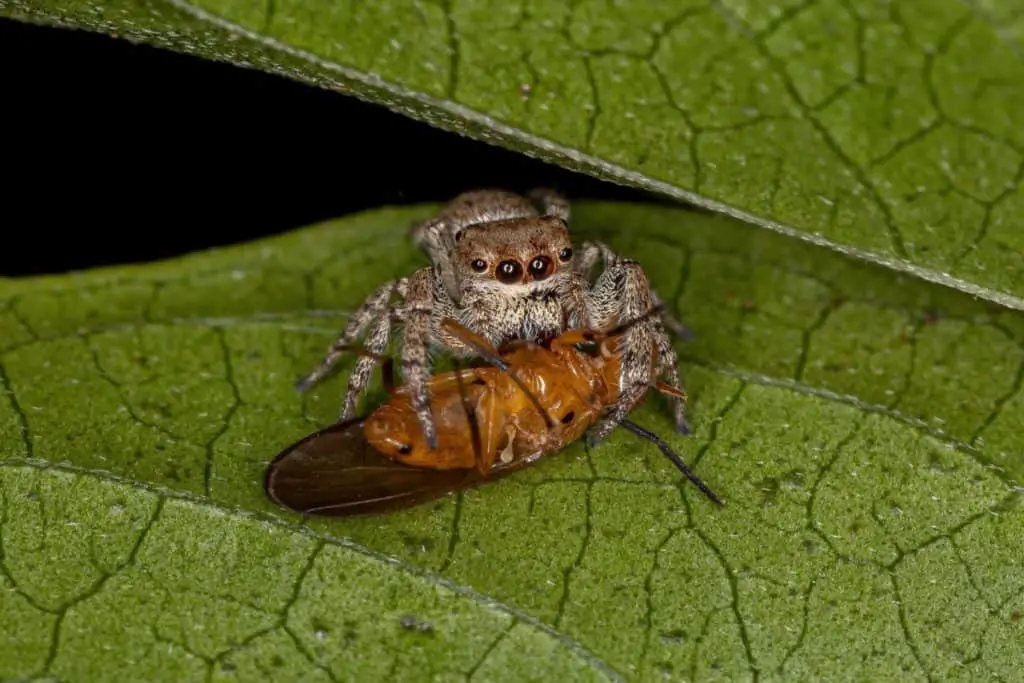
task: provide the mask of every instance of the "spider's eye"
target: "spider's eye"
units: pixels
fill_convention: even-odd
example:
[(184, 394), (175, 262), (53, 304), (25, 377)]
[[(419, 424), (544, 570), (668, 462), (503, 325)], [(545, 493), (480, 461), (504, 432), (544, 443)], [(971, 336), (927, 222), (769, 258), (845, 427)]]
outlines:
[(454, 234), (454, 238), (455, 242), (459, 242), (463, 236), (463, 232), (460, 230)]
[(553, 269), (551, 260), (545, 256), (537, 256), (529, 263), (529, 271), (534, 280), (542, 280), (547, 278), (551, 273)]
[(508, 260), (500, 262), (496, 270), (496, 276), (499, 281), (505, 284), (512, 284), (520, 281), (523, 271), (522, 267), (516, 260)]
[(563, 248), (559, 253), (559, 259), (563, 262), (567, 262), (571, 258), (573, 254), (573, 250), (570, 248)]
[(475, 259), (471, 264), (472, 269), (477, 272), (484, 272), (487, 268), (487, 263), (480, 259)]

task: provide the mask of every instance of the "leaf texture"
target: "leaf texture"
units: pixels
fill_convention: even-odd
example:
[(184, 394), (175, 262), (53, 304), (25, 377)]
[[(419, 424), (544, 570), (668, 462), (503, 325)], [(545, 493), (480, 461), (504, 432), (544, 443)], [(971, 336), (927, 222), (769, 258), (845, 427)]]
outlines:
[(1024, 236), (1017, 217), (1024, 213), (1024, 5), (1018, 2), (944, 0), (880, 3), (870, 0), (739, 0), (500, 2), (493, 0), (401, 0), (385, 3), (290, 0), (255, 2), (224, 0), (93, 1), (7, 0), (4, 14), (37, 22), (79, 26), (286, 75), (349, 92), (435, 124), (581, 170), (742, 217), (751, 222), (903, 270), (1024, 310)]
[(408, 224), (436, 207), (381, 209), (267, 240), (157, 264), (0, 283), (0, 672), (0, 678), (77, 680), (310, 679), (661, 680), (1014, 679), (1024, 647), (1023, 450), (1024, 314), (725, 218), (651, 206), (592, 203), (575, 207), (573, 230), (581, 237), (598, 237), (645, 264), (658, 291), (694, 331), (694, 340), (680, 345), (695, 437), (674, 436), (665, 403), (653, 396), (637, 421), (663, 435), (728, 502), (723, 510), (709, 505), (656, 451), (622, 432), (589, 451), (580, 443), (506, 480), (385, 518), (302, 521), (264, 499), (262, 471), (278, 450), (336, 416), (346, 372), (301, 396), (292, 382), (318, 360), (349, 312), (377, 285), (423, 264), (404, 236)]

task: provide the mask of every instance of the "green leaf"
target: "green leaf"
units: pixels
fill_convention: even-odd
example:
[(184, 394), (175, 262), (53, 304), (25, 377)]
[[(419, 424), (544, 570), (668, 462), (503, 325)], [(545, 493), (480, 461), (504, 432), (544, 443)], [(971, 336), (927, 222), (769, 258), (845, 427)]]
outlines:
[(751, 222), (848, 252), (1024, 310), (1024, 236), (1017, 217), (1024, 213), (1024, 7), (1021, 2), (938, 0), (911, 3), (829, 0), (764, 3), (747, 0), (500, 2), (493, 0), (399, 0), (383, 4), (332, 0), (159, 0), (14, 0), (0, 9), (10, 17), (86, 28), (282, 74), (351, 93), (438, 125), (568, 166), (744, 218)]
[(379, 210), (263, 241), (164, 263), (0, 283), (0, 678), (82, 680), (457, 679), (474, 672), (490, 680), (719, 678), (908, 680), (1017, 677), (1024, 640), (1023, 500), (1024, 314), (722, 218), (665, 208), (595, 203), (575, 207), (574, 229), (580, 236), (601, 238), (646, 265), (659, 292), (694, 330), (695, 340), (680, 346), (696, 437), (675, 436), (665, 404), (653, 396), (636, 419), (665, 437), (729, 503), (723, 510), (710, 505), (656, 450), (621, 432), (589, 452), (579, 444), (503, 481), (398, 514), (369, 519), (303, 521), (266, 501), (260, 483), (266, 463), (282, 448), (336, 416), (346, 373), (300, 396), (292, 382), (318, 360), (349, 311), (377, 285), (424, 263), (404, 237), (408, 224), (435, 207)]

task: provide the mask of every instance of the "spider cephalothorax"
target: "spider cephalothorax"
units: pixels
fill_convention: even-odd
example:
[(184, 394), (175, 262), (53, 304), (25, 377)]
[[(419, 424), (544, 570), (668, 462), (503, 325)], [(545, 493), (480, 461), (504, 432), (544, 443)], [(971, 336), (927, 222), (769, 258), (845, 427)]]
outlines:
[[(323, 377), (344, 350), (364, 334), (363, 347), (372, 354), (381, 354), (388, 344), (394, 323), (405, 323), (401, 357), (402, 372), (428, 442), (433, 444), (436, 432), (429, 409), (430, 350), (443, 349), (457, 357), (471, 358), (475, 351), (442, 329), (441, 320), (450, 317), (497, 348), (514, 339), (545, 340), (581, 326), (607, 330), (660, 304), (640, 264), (619, 256), (601, 242), (585, 242), (575, 250), (568, 227), (569, 206), (565, 199), (548, 190), (536, 190), (526, 197), (498, 190), (478, 190), (459, 195), (431, 218), (412, 227), (411, 238), (430, 258), (431, 265), (408, 276), (382, 285), (359, 308), (317, 369), (299, 384), (305, 388)], [(666, 314), (630, 328), (622, 339), (619, 399), (590, 433), (591, 443), (601, 440), (640, 402), (659, 375), (681, 392), (677, 357), (664, 325), (681, 330), (682, 326)], [(368, 354), (358, 358), (350, 376), (342, 419), (353, 416), (359, 395), (365, 389), (376, 361)], [(675, 402), (678, 430), (688, 433), (683, 400)], [(600, 259), (605, 267), (592, 284), (589, 275)]]
[(463, 325), (484, 337), (497, 348), (514, 339), (542, 339), (558, 335), (570, 326), (578, 326), (585, 309), (584, 294), (587, 284), (576, 271), (572, 243), (565, 221), (553, 215), (502, 220), (465, 228), (456, 241), (450, 264), (458, 287), (454, 313)]

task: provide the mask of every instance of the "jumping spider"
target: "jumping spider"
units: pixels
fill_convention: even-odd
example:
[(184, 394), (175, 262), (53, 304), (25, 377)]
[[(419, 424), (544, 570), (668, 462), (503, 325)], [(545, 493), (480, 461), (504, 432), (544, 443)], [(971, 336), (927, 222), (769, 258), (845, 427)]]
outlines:
[[(472, 358), (475, 352), (441, 328), (441, 321), (449, 316), (497, 347), (516, 339), (544, 341), (574, 327), (606, 329), (640, 316), (660, 304), (640, 264), (618, 255), (601, 242), (584, 241), (576, 254), (568, 229), (569, 203), (551, 190), (537, 189), (525, 196), (497, 190), (478, 190), (460, 194), (441, 209), (436, 216), (411, 227), (410, 237), (428, 256), (432, 265), (379, 287), (362, 303), (316, 369), (298, 384), (300, 391), (323, 379), (340, 356), (365, 332), (361, 346), (379, 358), (387, 346), (394, 323), (405, 324), (400, 366), (427, 441), (436, 448), (436, 433), (429, 407), (430, 351), (442, 349), (459, 358)], [(650, 386), (661, 376), (682, 395), (677, 355), (665, 328), (682, 335), (686, 328), (665, 312), (627, 330), (623, 340), (619, 400), (587, 435), (591, 445), (602, 440), (645, 396)], [(358, 397), (366, 387), (377, 360), (368, 354), (359, 356), (351, 372), (341, 420), (354, 415)], [(677, 430), (689, 434), (682, 398), (674, 406)], [(592, 285), (588, 276), (600, 259), (605, 267)]]

